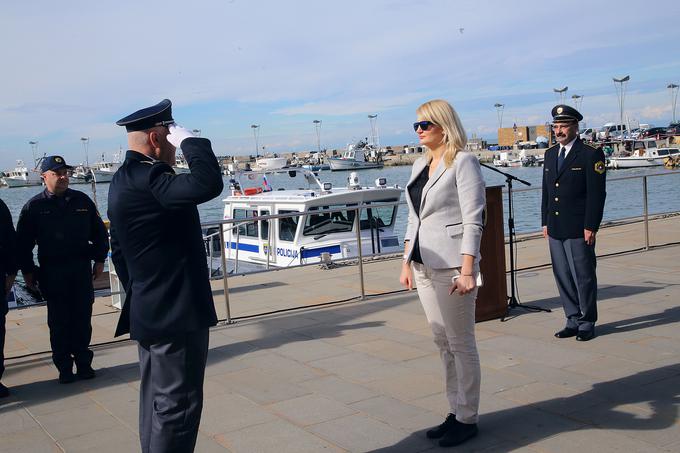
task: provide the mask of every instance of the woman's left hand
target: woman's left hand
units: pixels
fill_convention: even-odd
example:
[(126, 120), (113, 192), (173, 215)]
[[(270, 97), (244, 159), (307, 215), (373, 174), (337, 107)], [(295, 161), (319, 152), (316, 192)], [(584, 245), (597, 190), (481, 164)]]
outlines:
[(474, 276), (468, 275), (460, 275), (455, 281), (455, 282), (451, 287), (449, 291), (450, 296), (455, 290), (459, 295), (464, 295), (474, 290), (476, 286), (476, 280)]

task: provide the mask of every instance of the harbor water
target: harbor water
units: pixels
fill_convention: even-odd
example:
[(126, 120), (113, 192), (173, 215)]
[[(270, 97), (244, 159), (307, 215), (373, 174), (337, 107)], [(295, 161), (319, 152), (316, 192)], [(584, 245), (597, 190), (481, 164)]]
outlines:
[[(656, 214), (680, 211), (680, 198), (677, 193), (680, 186), (680, 170), (667, 170), (662, 167), (645, 168), (608, 171), (607, 197), (604, 214), (604, 221), (639, 216), (643, 214), (643, 184), (640, 178), (615, 180), (621, 178), (658, 174), (663, 176), (648, 177), (648, 208), (650, 214)], [(540, 212), (542, 167), (518, 167), (501, 169), (532, 184), (529, 189), (518, 182), (513, 183), (513, 204), (516, 229), (517, 233), (527, 233), (540, 230), (541, 225)], [(399, 166), (380, 169), (363, 170), (358, 173), (362, 186), (374, 185), (376, 178), (387, 177), (387, 184), (405, 187), (411, 172), (411, 166)], [(22, 206), (34, 195), (41, 191), (41, 187), (0, 189), (0, 197), (8, 206), (16, 225)], [(218, 221), (223, 218), (224, 200), (228, 193), (228, 177), (225, 176), (225, 187), (223, 195), (199, 206), (201, 221), (205, 223)], [(107, 200), (109, 183), (96, 185), (96, 197), (90, 184), (72, 185), (73, 189), (83, 191), (96, 200), (101, 216), (106, 219)], [(299, 173), (294, 179), (285, 174), (267, 175), (269, 183), (275, 190), (280, 188), (293, 189), (310, 187)], [(349, 172), (337, 172), (323, 171), (318, 173), (320, 181), (332, 183), (334, 187), (346, 186)], [(482, 168), (483, 175), (488, 186), (507, 186), (504, 176), (486, 168)], [(407, 206), (403, 205), (399, 207), (396, 228), (398, 235), (402, 239), (406, 228)], [(246, 188), (249, 183), (247, 174), (243, 174), (241, 181)], [(507, 194), (505, 194), (504, 214), (507, 219)], [(252, 184), (259, 183), (257, 178)]]

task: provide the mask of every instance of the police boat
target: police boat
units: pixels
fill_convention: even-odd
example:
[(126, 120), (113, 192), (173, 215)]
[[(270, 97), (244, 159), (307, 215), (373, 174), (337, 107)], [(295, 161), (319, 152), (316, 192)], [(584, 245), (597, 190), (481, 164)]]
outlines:
[[(402, 250), (394, 228), (397, 214), (397, 204), (404, 190), (398, 186), (388, 186), (385, 178), (377, 178), (373, 187), (362, 186), (355, 171), (351, 173), (346, 187), (333, 187), (331, 183), (320, 181), (314, 172), (303, 169), (261, 172), (229, 172), (230, 196), (224, 199), (224, 219), (233, 219), (233, 223), (224, 224), (225, 257), (237, 265), (244, 262), (280, 268), (306, 264), (321, 263), (358, 256), (356, 210), (359, 205), (368, 206), (360, 210), (359, 223), (362, 256), (396, 253)], [(281, 174), (296, 177), (303, 176), (308, 188), (274, 190), (266, 176), (273, 180)], [(248, 219), (276, 214), (277, 218), (252, 220)], [(258, 177), (262, 179), (262, 184), (253, 183)]]

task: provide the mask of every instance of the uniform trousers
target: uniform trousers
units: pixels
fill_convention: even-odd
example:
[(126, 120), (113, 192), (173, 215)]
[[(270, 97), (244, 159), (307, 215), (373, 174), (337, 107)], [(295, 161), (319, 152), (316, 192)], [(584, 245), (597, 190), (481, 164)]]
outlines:
[(195, 446), (203, 405), (203, 383), (208, 350), (209, 330), (205, 328), (200, 330), (160, 340), (140, 341), (138, 346), (141, 376), (140, 395), (139, 426), (141, 449), (143, 453), (175, 452), (179, 453), (192, 452)]
[(6, 320), (6, 316), (1, 307), (0, 310), (0, 379), (1, 379), (5, 369), (4, 364), (4, 349), (6, 330), (5, 324)]
[(554, 275), (567, 321), (565, 327), (585, 332), (591, 331), (594, 327), (597, 320), (597, 288), (596, 265), (595, 245), (588, 245), (583, 238), (565, 239), (557, 239), (549, 236), (549, 245)]
[(419, 297), (434, 336), (434, 342), (439, 349), (444, 371), (446, 395), (450, 406), (450, 412), (455, 414), (457, 420), (463, 423), (477, 423), (480, 395), (481, 371), (475, 336), (475, 304), (477, 288), (465, 295), (459, 295), (456, 291), (451, 295), (447, 294), (452, 284), (452, 277), (459, 274), (459, 269), (432, 269), (425, 265), (413, 262), (414, 277)]
[(68, 263), (57, 266), (42, 266), (40, 276), (40, 287), (47, 301), (48, 315), (48, 323), (53, 361), (60, 373), (72, 371), (74, 361), (78, 369), (91, 367), (93, 354), (89, 347), (92, 332), (91, 323), (92, 309), (94, 298), (91, 269), (91, 262), (84, 260), (80, 262)]

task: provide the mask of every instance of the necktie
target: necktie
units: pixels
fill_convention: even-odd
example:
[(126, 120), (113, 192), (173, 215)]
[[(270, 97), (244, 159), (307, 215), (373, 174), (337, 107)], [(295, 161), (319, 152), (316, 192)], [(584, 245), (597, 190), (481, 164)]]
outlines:
[(558, 156), (558, 162), (557, 160), (558, 166), (558, 171), (562, 169), (561, 168), (564, 162), (565, 158), (566, 148), (564, 147), (562, 147)]

